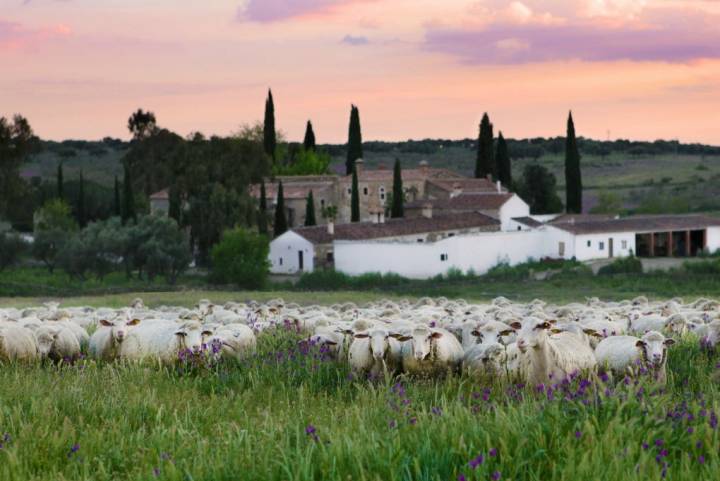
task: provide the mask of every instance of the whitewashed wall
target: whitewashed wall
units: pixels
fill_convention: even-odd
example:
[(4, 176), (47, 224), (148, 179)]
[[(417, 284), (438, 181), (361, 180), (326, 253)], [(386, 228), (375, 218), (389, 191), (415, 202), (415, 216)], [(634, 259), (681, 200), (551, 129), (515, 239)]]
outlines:
[(270, 243), (270, 251), (269, 258), (271, 265), (270, 272), (274, 274), (295, 274), (299, 272), (299, 258), (298, 251), (303, 251), (303, 255), (304, 267), (303, 272), (312, 272), (314, 268), (314, 261), (315, 253), (313, 244), (304, 238), (292, 231), (288, 231), (275, 239)]
[[(588, 235), (577, 235), (575, 238), (575, 257), (580, 261), (609, 258), (609, 240), (613, 238), (613, 257), (625, 257), (636, 252), (635, 237), (635, 232), (617, 232), (615, 233), (608, 233)], [(625, 246), (623, 249), (623, 242), (625, 242)]]
[(445, 273), (453, 267), (465, 272), (471, 269), (481, 275), (500, 262), (507, 262), (513, 265), (524, 262), (531, 258), (540, 258), (552, 255), (547, 250), (547, 244), (544, 231), (516, 231), (508, 232), (481, 233), (448, 238), (432, 243), (413, 243), (370, 241), (334, 241), (335, 269), (353, 276), (370, 272), (395, 273), (411, 278), (426, 278)]
[(517, 230), (517, 224), (511, 219), (517, 217), (525, 217), (530, 215), (530, 210), (528, 204), (523, 201), (519, 196), (513, 195), (506, 203), (502, 205), (499, 211), (499, 215), (501, 224), (501, 230), (505, 231), (512, 230)]
[(706, 244), (707, 248), (710, 252), (714, 252), (720, 248), (720, 227), (708, 227), (707, 230)]

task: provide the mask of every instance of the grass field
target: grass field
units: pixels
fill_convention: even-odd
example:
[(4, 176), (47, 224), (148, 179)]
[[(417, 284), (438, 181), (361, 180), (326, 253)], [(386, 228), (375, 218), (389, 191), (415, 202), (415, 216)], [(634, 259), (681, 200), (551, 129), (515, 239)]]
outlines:
[(720, 401), (715, 380), (717, 358), (700, 351), (691, 340), (676, 346), (669, 355), (669, 385), (661, 391), (650, 382), (582, 380), (555, 389), (481, 383), (463, 376), (433, 382), (404, 379), (375, 383), (351, 379), (347, 367), (324, 359), (319, 353), (299, 351), (294, 334), (284, 332), (260, 338), (259, 355), (239, 365), (222, 365), (214, 370), (186, 373), (170, 367), (99, 364), (91, 361), (64, 367), (26, 367), (14, 365), (0, 366), (0, 479), (5, 480), (392, 480), (583, 480), (712, 479), (719, 468), (717, 418)]

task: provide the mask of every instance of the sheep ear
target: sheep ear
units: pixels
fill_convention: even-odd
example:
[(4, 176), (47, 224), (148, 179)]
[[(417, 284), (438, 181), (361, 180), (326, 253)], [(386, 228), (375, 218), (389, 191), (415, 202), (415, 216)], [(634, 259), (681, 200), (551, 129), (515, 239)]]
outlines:
[(213, 332), (208, 330), (204, 330), (202, 333), (202, 336), (212, 336), (213, 334)]
[(337, 342), (328, 340), (324, 342), (324, 344), (333, 346), (337, 345)]
[(359, 339), (363, 338), (367, 338), (370, 336), (366, 333), (357, 333), (359, 334), (355, 334), (354, 337)]
[(185, 337), (187, 336), (187, 332), (182, 330), (180, 330), (175, 332), (175, 335), (177, 335)]
[(113, 323), (105, 319), (102, 319), (98, 322), (103, 326), (108, 327), (112, 327), (113, 325)]
[(557, 322), (557, 320), (555, 319), (547, 321), (551, 324), (555, 325)]
[(482, 337), (482, 334), (477, 330), (473, 330), (472, 332), (471, 330), (471, 335), (478, 337)]
[(515, 330), (519, 330), (522, 328), (522, 324), (520, 322), (516, 321), (515, 321), (510, 324), (510, 326)]
[(440, 332), (433, 332), (430, 337), (434, 339), (437, 339), (443, 336), (444, 335)]
[(557, 328), (553, 328), (552, 330), (551, 328), (551, 333), (556, 334), (560, 334), (558, 333), (564, 332), (562, 330)]
[(129, 321), (125, 324), (128, 326), (135, 326), (141, 322), (140, 319), (135, 318), (130, 321)]
[(676, 344), (674, 339), (667, 339), (664, 341), (664, 345), (669, 346)]
[(643, 340), (638, 340), (636, 343), (636, 347), (640, 347), (643, 348), (647, 345), (646, 344)]
[(590, 336), (599, 337), (603, 337), (595, 330), (590, 328), (586, 328), (582, 331), (586, 334)]
[(512, 329), (505, 329), (507, 330), (500, 331), (499, 334), (501, 336), (507, 336), (513, 334), (515, 331)]
[(550, 329), (551, 325), (549, 322), (545, 321), (536, 325), (535, 329)]
[(404, 342), (408, 341), (412, 339), (413, 338), (409, 336), (405, 336), (401, 334), (393, 333), (395, 334), (390, 334), (390, 337), (392, 337), (399, 341)]

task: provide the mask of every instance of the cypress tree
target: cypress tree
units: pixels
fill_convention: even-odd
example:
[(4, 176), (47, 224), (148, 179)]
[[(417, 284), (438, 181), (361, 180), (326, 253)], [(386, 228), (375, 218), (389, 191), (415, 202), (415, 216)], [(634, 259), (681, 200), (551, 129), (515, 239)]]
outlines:
[(284, 233), (288, 230), (287, 223), (284, 206), (284, 193), (282, 181), (279, 181), (277, 195), (277, 202), (275, 212), (274, 237), (277, 237)]
[(312, 124), (310, 120), (308, 120), (303, 144), (306, 151), (316, 151), (316, 141), (314, 132)]
[(354, 170), (355, 161), (359, 158), (363, 157), (361, 128), (358, 108), (354, 105), (352, 105), (350, 119), (348, 137), (348, 147), (346, 163), (346, 175), (350, 175)]
[(307, 197), (306, 203), (305, 222), (304, 226), (313, 226), (317, 225), (315, 213), (315, 208), (314, 197), (311, 189)]
[(258, 219), (258, 232), (261, 234), (266, 235), (268, 234), (267, 215), (267, 205), (266, 190), (264, 180), (262, 180), (261, 187), (259, 206)]
[(168, 193), (169, 197), (168, 216), (177, 221), (179, 225), (181, 221), (181, 199), (179, 191), (175, 186), (171, 186)]
[(85, 203), (84, 184), (84, 180), (82, 171), (81, 170), (79, 179), (78, 202), (77, 214), (78, 218), (78, 223), (80, 227), (85, 227), (86, 223), (86, 210)]
[(512, 180), (511, 162), (506, 141), (501, 131), (498, 137), (496, 158), (498, 174), (498, 179), (503, 185), (511, 190)]
[(114, 180), (114, 187), (113, 210), (113, 215), (117, 217), (121, 217), (121, 211), (120, 196), (119, 183), (117, 175), (115, 175)]
[(570, 112), (567, 124), (567, 129), (565, 161), (566, 199), (566, 211), (569, 213), (582, 213), (582, 184), (580, 164), (581, 157), (578, 150), (576, 139), (574, 123), (572, 116), (572, 112)]
[(360, 222), (360, 210), (358, 180), (357, 171), (354, 165), (353, 167), (352, 174), (351, 197), (351, 222)]
[(391, 209), (391, 218), (399, 218), (404, 217), (404, 194), (400, 160), (396, 159), (394, 167), (393, 182), (393, 193)]
[(136, 222), (137, 218), (135, 209), (134, 196), (132, 190), (132, 182), (129, 168), (126, 164), (124, 167), (123, 194), (123, 204), (122, 221), (124, 225), (129, 220)]
[(64, 188), (63, 171), (63, 167), (62, 162), (59, 162), (57, 170), (57, 195), (60, 200), (64, 200)]
[(494, 156), (493, 141), (493, 126), (489, 119), (488, 113), (484, 113), (481, 122), (479, 132), (475, 173), (475, 178), (485, 178), (490, 174), (494, 180), (497, 176), (497, 167)]
[(270, 156), (274, 163), (275, 159), (275, 153), (277, 141), (276, 138), (275, 122), (274, 103), (271, 90), (269, 89), (265, 107), (263, 139), (264, 149), (267, 155)]

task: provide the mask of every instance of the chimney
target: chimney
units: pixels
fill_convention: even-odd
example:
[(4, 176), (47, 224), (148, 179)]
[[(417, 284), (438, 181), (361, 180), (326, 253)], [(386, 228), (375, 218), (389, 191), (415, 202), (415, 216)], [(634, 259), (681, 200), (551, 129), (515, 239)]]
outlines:
[(362, 158), (359, 158), (355, 160), (355, 168), (357, 172), (358, 178), (361, 176), (363, 170), (364, 164), (364, 162)]
[(384, 224), (385, 222), (385, 214), (383, 210), (381, 210), (378, 214), (378, 223), (380, 224)]
[(486, 180), (489, 180), (487, 181), (492, 182), (492, 176), (491, 174), (487, 174), (486, 176)]
[(330, 236), (334, 236), (334, 221), (333, 219), (329, 219), (327, 225), (327, 231)]
[(454, 183), (452, 187), (452, 191), (450, 195), (450, 198), (454, 198), (462, 194), (462, 189), (460, 184), (458, 183)]
[(496, 183), (497, 188), (497, 192), (498, 194), (502, 193), (502, 186), (500, 181), (498, 180)]
[(429, 202), (422, 205), (422, 216), (426, 218), (431, 219), (433, 214), (433, 208), (432, 203)]

